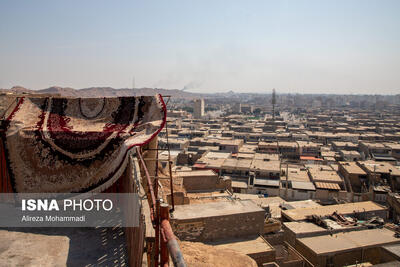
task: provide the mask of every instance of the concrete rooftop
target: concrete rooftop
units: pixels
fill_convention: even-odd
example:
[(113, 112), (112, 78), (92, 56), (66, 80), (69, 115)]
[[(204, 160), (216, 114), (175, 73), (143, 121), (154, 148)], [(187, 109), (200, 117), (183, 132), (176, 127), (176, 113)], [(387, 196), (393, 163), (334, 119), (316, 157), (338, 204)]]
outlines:
[(360, 212), (379, 211), (386, 210), (388, 209), (375, 203), (371, 201), (364, 201), (366, 202), (361, 202), (341, 204), (324, 206), (315, 207), (307, 208), (303, 208), (281, 211), (285, 216), (293, 221), (305, 220), (307, 216), (313, 215), (314, 214), (320, 216), (326, 216), (331, 214), (335, 211), (344, 215), (349, 214), (353, 214), (355, 210), (356, 212)]
[(256, 204), (250, 200), (237, 200), (233, 201), (224, 201), (204, 203), (200, 204), (186, 205), (181, 205), (175, 206), (175, 210), (173, 213), (173, 218), (178, 220), (182, 220), (200, 218), (208, 217), (221, 216), (233, 214), (238, 214), (256, 212), (264, 211)]
[(392, 244), (396, 244), (400, 243), (400, 238), (394, 237), (394, 232), (385, 228), (380, 229), (372, 229), (339, 233), (331, 235), (317, 236), (313, 237), (299, 238), (297, 241), (308, 247), (311, 251), (319, 256), (326, 255), (331, 255), (336, 253), (343, 252), (365, 248), (373, 247)]
[(239, 239), (227, 240), (209, 243), (208, 244), (216, 246), (218, 248), (225, 248), (232, 249), (240, 253), (243, 253), (249, 255), (249, 254), (253, 254), (265, 252), (274, 250), (275, 249), (271, 246), (266, 242), (265, 242), (263, 238), (259, 236), (256, 236), (252, 237)]

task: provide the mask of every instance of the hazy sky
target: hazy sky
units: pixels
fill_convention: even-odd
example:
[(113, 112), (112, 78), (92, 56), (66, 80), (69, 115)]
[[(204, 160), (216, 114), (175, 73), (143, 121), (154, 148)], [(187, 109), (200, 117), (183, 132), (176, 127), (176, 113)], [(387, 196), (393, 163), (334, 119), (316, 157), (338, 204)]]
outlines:
[(186, 85), (196, 92), (207, 92), (231, 90), (245, 92), (270, 92), (273, 87), (279, 92), (329, 93), (352, 93), (385, 94), (400, 93), (400, 1), (378, 0), (286, 1), (181, 0), (137, 1), (108, 1), (93, 0), (65, 1), (53, 0), (45, 1), (35, 0), (28, 1), (0, 0), (0, 89), (18, 85), (33, 89), (41, 89), (54, 85), (78, 88), (97, 86), (110, 86), (116, 88), (131, 87), (134, 75), (136, 87), (181, 88)]

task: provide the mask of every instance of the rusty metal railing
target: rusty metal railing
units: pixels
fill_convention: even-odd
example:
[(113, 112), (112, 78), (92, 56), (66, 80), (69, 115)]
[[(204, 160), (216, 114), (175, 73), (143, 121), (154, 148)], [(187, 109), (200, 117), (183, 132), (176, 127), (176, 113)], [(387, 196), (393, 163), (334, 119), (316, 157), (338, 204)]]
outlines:
[[(142, 155), (139, 147), (137, 147), (136, 151), (140, 162), (145, 174), (147, 180), (148, 188), (148, 195), (150, 210), (151, 221), (153, 222), (155, 221), (156, 205), (156, 199), (153, 188), (152, 182), (150, 178), (150, 176)], [(150, 200), (149, 198), (150, 196)], [(151, 200), (151, 204), (150, 202)]]
[(160, 199), (158, 197), (158, 162), (156, 159), (156, 173), (154, 177), (154, 185), (152, 181), (140, 148), (138, 147), (136, 151), (148, 185), (147, 196), (150, 208), (150, 215), (153, 227), (155, 230), (155, 243), (153, 248), (154, 254), (152, 261), (148, 263), (150, 267), (156, 267), (160, 266), (165, 267), (169, 266), (169, 256), (170, 256), (175, 267), (186, 267), (186, 265), (178, 243), (170, 224), (169, 219), (169, 205), (166, 203), (160, 203)]

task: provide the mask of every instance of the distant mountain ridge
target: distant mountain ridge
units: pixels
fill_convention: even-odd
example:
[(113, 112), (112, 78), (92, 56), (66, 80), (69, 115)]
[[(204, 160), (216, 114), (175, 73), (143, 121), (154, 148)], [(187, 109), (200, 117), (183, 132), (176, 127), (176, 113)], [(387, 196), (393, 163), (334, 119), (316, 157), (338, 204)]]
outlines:
[[(178, 89), (147, 88), (134, 88), (136, 89), (124, 88), (117, 89), (110, 87), (93, 87), (80, 89), (76, 89), (68, 87), (53, 86), (45, 89), (35, 90), (28, 89), (21, 86), (15, 86), (10, 89), (0, 89), (0, 93), (15, 92), (13, 93), (53, 94), (57, 94), (68, 97), (110, 97), (143, 95), (152, 96), (156, 94), (167, 95), (176, 98), (186, 99), (205, 98), (211, 99), (220, 98), (231, 98), (236, 99), (245, 96), (249, 97), (249, 96), (258, 98), (272, 95), (268, 92), (258, 93), (248, 93), (228, 91), (229, 92), (203, 93), (194, 93)], [(381, 96), (388, 98), (395, 99), (400, 99), (400, 94), (390, 95), (380, 95), (364, 94), (356, 95), (337, 94), (337, 96), (361, 97), (364, 96), (370, 97)], [(335, 96), (335, 94), (298, 94), (282, 93), (278, 95), (287, 96), (295, 95), (316, 97), (321, 96), (325, 97), (328, 96)]]
[(138, 96), (145, 95), (152, 96), (156, 94), (167, 95), (171, 96), (175, 98), (189, 98), (187, 99), (202, 97), (208, 96), (206, 94), (192, 93), (176, 89), (147, 88), (130, 89), (126, 88), (117, 89), (109, 87), (93, 87), (80, 89), (76, 89), (67, 87), (61, 87), (55, 86), (44, 89), (36, 90), (32, 90), (19, 86), (15, 86), (10, 89), (0, 89), (0, 92), (12, 92), (17, 93), (54, 94), (58, 94), (62, 96), (71, 97), (107, 97), (130, 96)]

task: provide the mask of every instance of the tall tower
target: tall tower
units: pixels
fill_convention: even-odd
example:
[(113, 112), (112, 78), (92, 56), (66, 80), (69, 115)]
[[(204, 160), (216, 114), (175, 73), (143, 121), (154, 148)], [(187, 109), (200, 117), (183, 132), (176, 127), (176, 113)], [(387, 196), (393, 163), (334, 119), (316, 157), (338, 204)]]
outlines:
[(132, 83), (132, 88), (134, 92), (134, 96), (136, 97), (135, 82), (135, 76), (133, 76)]
[(194, 100), (194, 117), (195, 119), (199, 119), (203, 117), (204, 115), (204, 99), (198, 99)]
[(272, 106), (273, 107), (272, 110), (273, 121), (275, 121), (275, 111), (276, 97), (276, 93), (274, 88), (272, 92), (272, 100), (271, 98)]

